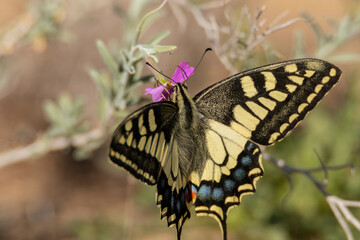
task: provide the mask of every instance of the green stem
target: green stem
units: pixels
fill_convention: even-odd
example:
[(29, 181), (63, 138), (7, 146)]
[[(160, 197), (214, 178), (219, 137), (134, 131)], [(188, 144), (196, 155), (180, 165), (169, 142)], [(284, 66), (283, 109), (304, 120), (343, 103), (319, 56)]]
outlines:
[(132, 44), (134, 46), (136, 45), (140, 36), (142, 28), (147, 18), (149, 17), (158, 11), (164, 6), (167, 1), (168, 0), (164, 0), (161, 5), (157, 8), (151, 11), (144, 15), (137, 27), (136, 30), (136, 36)]

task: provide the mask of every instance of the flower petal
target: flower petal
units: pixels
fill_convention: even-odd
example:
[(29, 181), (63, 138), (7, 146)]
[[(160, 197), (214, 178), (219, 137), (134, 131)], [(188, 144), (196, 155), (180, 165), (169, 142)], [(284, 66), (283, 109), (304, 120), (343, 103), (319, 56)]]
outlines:
[(172, 77), (172, 80), (177, 83), (183, 82), (185, 80), (189, 77), (190, 77), (194, 70), (194, 67), (189, 66), (189, 63), (186, 61), (179, 63), (179, 65), (176, 69)]
[(159, 86), (155, 88), (146, 88), (145, 91), (145, 95), (147, 94), (151, 94), (153, 102), (158, 102), (163, 101), (168, 98), (169, 95), (167, 91), (165, 91), (165, 86), (166, 88), (167, 83), (164, 84)]
[(175, 86), (175, 83), (180, 83), (187, 79), (189, 77), (190, 77), (194, 70), (194, 67), (189, 66), (189, 62), (183, 61), (185, 62), (181, 62), (175, 71), (172, 77), (172, 81), (169, 81), (163, 77), (159, 72), (153, 71), (155, 76), (156, 76), (158, 83), (159, 81), (162, 85), (159, 86), (155, 88), (146, 88), (145, 91), (145, 95), (147, 94), (151, 94), (153, 102), (158, 102), (166, 100), (168, 100), (169, 96), (172, 92), (172, 87)]

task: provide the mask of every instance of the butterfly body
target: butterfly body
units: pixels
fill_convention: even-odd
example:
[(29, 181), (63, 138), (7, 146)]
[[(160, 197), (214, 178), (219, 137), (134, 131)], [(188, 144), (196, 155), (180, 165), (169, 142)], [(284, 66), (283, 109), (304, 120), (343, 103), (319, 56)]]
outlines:
[(183, 224), (190, 216), (190, 208), (194, 203), (196, 215), (214, 217), (220, 224), (223, 234), (223, 239), (226, 239), (226, 218), (230, 209), (240, 204), (242, 197), (255, 192), (257, 180), (263, 175), (263, 171), (260, 148), (256, 144), (269, 145), (280, 140), (302, 120), (306, 115), (334, 85), (340, 77), (342, 71), (333, 65), (324, 61), (315, 59), (299, 59), (266, 66), (243, 72), (223, 80), (207, 88), (192, 99), (183, 85), (179, 84), (175, 86), (170, 100), (147, 105), (127, 117), (115, 130), (110, 149), (110, 158), (112, 162), (126, 169), (137, 178), (148, 184), (157, 186), (157, 203), (160, 208), (161, 218), (166, 218), (169, 226), (176, 225), (179, 240)]
[(171, 101), (178, 107), (178, 110), (172, 124), (174, 125), (173, 133), (176, 140), (183, 145), (182, 151), (178, 152), (180, 161), (179, 162), (180, 171), (187, 179), (192, 171), (201, 171), (202, 167), (202, 163), (201, 159), (205, 159), (207, 154), (206, 149), (206, 143), (204, 138), (205, 124), (202, 117), (198, 111), (196, 106), (193, 100), (188, 93), (185, 87), (181, 84), (177, 84), (172, 95), (173, 97)]

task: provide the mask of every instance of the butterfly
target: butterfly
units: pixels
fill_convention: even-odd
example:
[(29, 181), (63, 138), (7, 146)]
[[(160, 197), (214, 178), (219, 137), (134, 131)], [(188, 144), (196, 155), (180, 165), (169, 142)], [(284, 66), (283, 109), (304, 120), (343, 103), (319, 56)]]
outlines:
[(257, 180), (263, 176), (262, 156), (258, 145), (270, 145), (283, 139), (317, 104), (338, 81), (341, 75), (341, 70), (332, 64), (322, 60), (306, 58), (286, 61), (256, 68), (239, 73), (216, 83), (205, 89), (192, 98), (189, 94), (185, 85), (178, 83), (174, 86), (169, 100), (148, 104), (134, 112), (118, 125), (113, 135), (109, 155), (112, 162), (125, 169), (141, 181), (151, 185), (156, 185), (157, 191), (156, 199), (161, 213), (161, 219), (166, 218), (169, 226), (177, 226), (177, 239), (180, 239), (183, 224), (190, 216), (190, 208), (194, 205), (197, 216), (211, 216), (217, 220), (222, 231), (223, 240), (227, 238), (226, 220), (230, 209), (239, 205), (243, 196), (255, 193)]

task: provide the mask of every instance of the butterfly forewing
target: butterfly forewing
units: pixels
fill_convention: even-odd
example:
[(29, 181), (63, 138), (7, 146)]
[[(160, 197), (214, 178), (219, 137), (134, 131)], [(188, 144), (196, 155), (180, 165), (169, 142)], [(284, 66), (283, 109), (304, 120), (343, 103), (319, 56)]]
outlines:
[(302, 120), (310, 110), (312, 110), (323, 97), (336, 83), (340, 77), (341, 73), (340, 69), (330, 63), (316, 59), (298, 59), (269, 65), (240, 73), (213, 85), (196, 95), (194, 99), (199, 112), (206, 116), (229, 126), (245, 137), (257, 143), (264, 145), (268, 145), (280, 140)]
[(110, 158), (112, 162), (124, 168), (134, 175), (137, 178), (151, 185), (156, 184), (161, 170), (161, 160), (158, 154), (156, 156), (154, 149), (161, 149), (169, 143), (171, 138), (171, 131), (167, 130), (172, 126), (168, 123), (175, 115), (177, 109), (176, 105), (169, 103), (155, 103), (146, 106), (133, 113), (118, 126), (113, 135), (110, 151)]
[(162, 102), (150, 104), (138, 110), (125, 119), (117, 128), (114, 133), (110, 149), (110, 158), (113, 163), (124, 168), (137, 178), (150, 185), (157, 184), (157, 203), (161, 210), (161, 218), (166, 218), (169, 226), (176, 225), (180, 232), (185, 220), (190, 217), (189, 207), (191, 206), (185, 197), (191, 186), (187, 179), (183, 177), (179, 169), (178, 148), (177, 141), (174, 137), (174, 128), (177, 123), (177, 118), (178, 106), (171, 102)]

